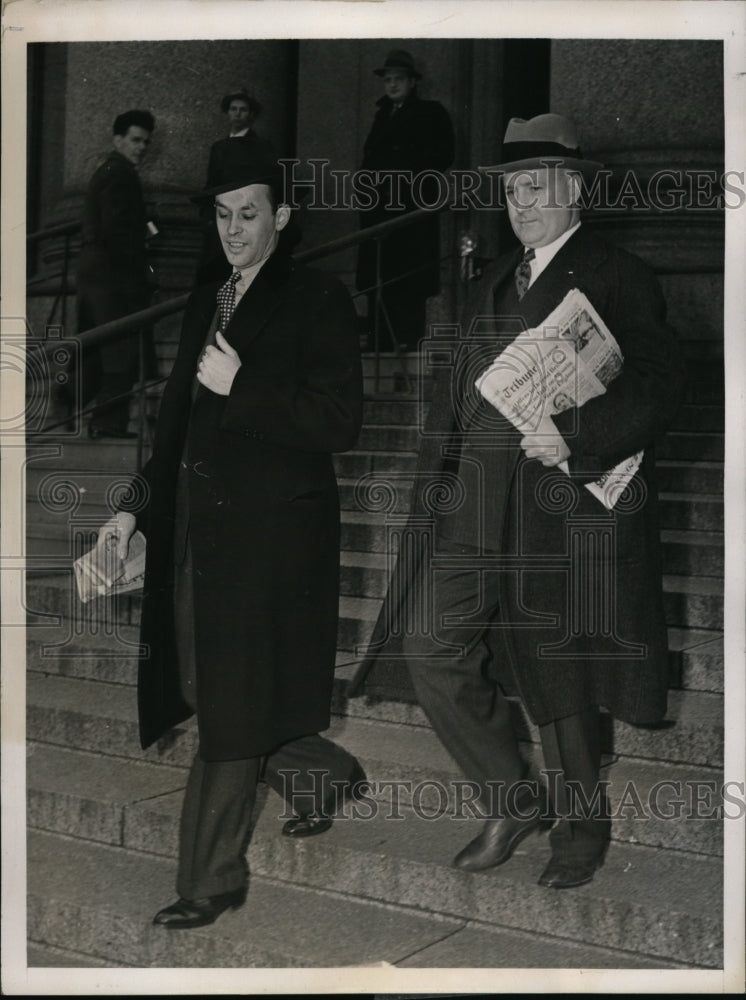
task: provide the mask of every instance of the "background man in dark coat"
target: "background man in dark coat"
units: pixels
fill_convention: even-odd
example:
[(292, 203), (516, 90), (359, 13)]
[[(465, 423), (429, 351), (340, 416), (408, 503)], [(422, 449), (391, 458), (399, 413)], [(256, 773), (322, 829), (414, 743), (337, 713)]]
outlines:
[[(132, 110), (116, 116), (113, 128), (113, 151), (92, 176), (85, 198), (82, 225), (82, 245), (77, 274), (78, 296), (78, 331), (82, 332), (148, 307), (151, 292), (146, 261), (147, 214), (137, 170), (146, 152), (155, 123), (149, 111)], [(96, 395), (98, 404), (89, 423), (89, 436), (133, 437), (135, 432), (128, 432), (129, 398), (108, 402), (128, 392), (139, 374), (139, 343), (134, 336), (85, 351), (83, 362), (82, 402), (86, 404)], [(154, 365), (152, 331), (146, 331), (146, 360), (150, 373)]]
[[(385, 94), (377, 103), (378, 109), (364, 147), (362, 169), (379, 172), (376, 205), (361, 213), (361, 226), (366, 228), (410, 212), (418, 207), (436, 202), (439, 191), (438, 184), (431, 178), (423, 182), (413, 196), (413, 179), (423, 171), (444, 171), (453, 163), (454, 151), (453, 129), (448, 113), (439, 102), (419, 99), (416, 87), (421, 75), (416, 69), (411, 54), (401, 49), (388, 53), (383, 66), (373, 71), (384, 80)], [(424, 334), (426, 299), (440, 292), (440, 218), (434, 213), (429, 217), (399, 229), (383, 240), (381, 247), (381, 279), (393, 282), (383, 290), (383, 303), (395, 338), (392, 344), (387, 322), (380, 318), (381, 348), (388, 351), (397, 345), (403, 350), (413, 349)], [(360, 245), (357, 273), (357, 289), (362, 291), (376, 285), (376, 244), (370, 241)], [(369, 318), (373, 324), (375, 307), (371, 296), (369, 300)], [(397, 179), (395, 171), (406, 171), (407, 177)]]
[[(138, 693), (142, 744), (146, 746), (196, 710), (200, 745), (188, 782), (181, 821), (177, 903), (156, 914), (155, 922), (175, 929), (211, 923), (225, 908), (242, 904), (246, 894), (245, 848), (261, 763), (267, 757), (267, 780), (281, 791), (308, 791), (291, 802), (298, 815), (282, 831), (298, 837), (324, 831), (332, 822), (323, 815), (335, 798), (334, 781), (353, 795), (364, 775), (353, 756), (317, 734), (329, 725), (338, 622), (339, 508), (332, 453), (353, 447), (361, 425), (362, 385), (355, 312), (348, 294), (334, 278), (294, 263), (279, 244), (289, 218), (277, 165), (238, 148), (214, 197), (218, 230), (234, 274), (226, 284), (198, 287), (187, 304), (178, 355), (162, 400), (152, 458), (144, 470), (150, 500), (137, 518), (148, 544), (141, 636), (149, 651), (140, 664)], [(122, 552), (135, 526), (135, 516), (121, 512), (102, 534), (115, 530)], [(296, 770), (285, 789), (279, 770)], [(310, 768), (323, 770), (326, 781), (308, 773)]]
[[(262, 110), (260, 103), (244, 89), (224, 95), (221, 101), (221, 111), (227, 116), (230, 133), (212, 144), (209, 155), (205, 188), (211, 190), (220, 185), (224, 179), (224, 174), (235, 158), (234, 142), (240, 142), (248, 147), (247, 154), (272, 158), (276, 155), (274, 148), (270, 142), (257, 134), (253, 127)], [(225, 280), (230, 273), (230, 266), (226, 260), (217, 231), (212, 206), (205, 203), (202, 209), (204, 228), (203, 243), (196, 275), (196, 283), (200, 284), (219, 279)]]
[[(425, 427), (413, 513), (421, 519), (430, 503), (424, 489), (435, 479), (456, 481), (455, 502), (434, 521), (434, 562), (399, 566), (395, 595), (414, 590), (419, 614), (429, 612), (433, 635), (407, 634), (406, 601), (388, 600), (373, 637), (372, 654), (353, 686), (381, 684), (403, 650), (417, 695), (436, 732), (468, 778), (477, 784), (487, 820), (480, 834), (454, 859), (458, 867), (474, 871), (505, 863), (520, 840), (539, 826), (544, 804), (542, 790), (522, 760), (502, 687), (517, 693), (539, 729), (553, 812), (561, 817), (550, 833), (552, 856), (539, 884), (563, 889), (589, 881), (603, 858), (610, 829), (598, 783), (600, 760), (599, 705), (629, 723), (656, 723), (666, 714), (667, 640), (662, 604), (654, 445), (673, 417), (681, 393), (682, 363), (674, 332), (665, 322), (665, 304), (653, 274), (641, 260), (603, 242), (579, 222), (580, 177), (600, 166), (582, 159), (572, 123), (557, 115), (542, 115), (528, 122), (512, 119), (505, 138), (503, 172), (510, 220), (523, 248), (498, 259), (472, 287), (452, 365), (439, 380)], [(606, 392), (579, 408), (571, 405), (536, 433), (524, 437), (476, 391), (475, 380), (520, 330), (538, 327), (572, 288), (584, 292), (618, 342), (625, 364)], [(646, 450), (642, 466), (610, 512), (583, 486), (640, 449)], [(556, 467), (566, 460), (570, 475)]]

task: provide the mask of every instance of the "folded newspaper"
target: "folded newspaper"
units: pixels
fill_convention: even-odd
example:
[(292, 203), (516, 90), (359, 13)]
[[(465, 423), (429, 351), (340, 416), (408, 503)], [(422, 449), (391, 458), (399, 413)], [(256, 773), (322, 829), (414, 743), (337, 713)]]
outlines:
[(130, 538), (127, 556), (124, 560), (117, 555), (117, 539), (110, 535), (104, 544), (95, 546), (73, 563), (78, 593), (81, 602), (86, 603), (96, 597), (129, 592), (141, 589), (144, 581), (146, 545), (145, 536), (137, 530)]
[[(606, 387), (622, 371), (623, 359), (618, 344), (586, 296), (578, 289), (572, 289), (539, 327), (523, 331), (477, 379), (476, 386), (485, 399), (494, 406), (522, 433), (541, 433), (542, 427), (556, 431), (551, 417), (571, 407), (581, 407), (589, 400), (606, 392)], [(621, 462), (586, 487), (610, 511), (639, 468), (643, 455), (642, 450)], [(569, 474), (568, 464), (563, 461), (558, 467)]]

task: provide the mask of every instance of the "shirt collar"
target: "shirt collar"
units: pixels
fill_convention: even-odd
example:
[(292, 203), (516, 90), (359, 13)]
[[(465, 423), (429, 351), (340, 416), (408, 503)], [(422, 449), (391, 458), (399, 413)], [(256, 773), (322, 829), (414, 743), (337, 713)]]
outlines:
[(546, 268), (557, 253), (561, 248), (577, 230), (581, 224), (579, 220), (574, 226), (567, 230), (560, 236), (551, 243), (541, 247), (534, 248), (535, 256), (531, 263), (531, 279), (529, 283), (529, 288), (535, 281), (541, 272)]
[(236, 294), (235, 304), (237, 304), (240, 299), (245, 293), (251, 285), (262, 266), (267, 262), (268, 258), (256, 264), (250, 265), (240, 270), (240, 277), (236, 284), (235, 290)]

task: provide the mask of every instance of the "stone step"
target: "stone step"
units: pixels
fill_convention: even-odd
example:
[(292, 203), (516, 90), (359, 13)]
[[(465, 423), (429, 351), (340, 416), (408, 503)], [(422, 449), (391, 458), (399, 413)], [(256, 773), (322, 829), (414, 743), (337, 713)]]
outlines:
[(703, 431), (724, 431), (724, 408), (721, 404), (711, 403), (696, 404), (687, 402), (680, 407), (673, 420), (673, 429), (680, 430)]
[[(134, 758), (113, 757), (36, 741), (28, 745), (27, 780), (28, 823), (35, 828), (170, 855), (176, 855), (176, 824), (168, 831), (175, 794), (184, 789), (187, 766), (163, 766), (149, 762), (153, 755), (149, 752)], [(723, 852), (722, 774), (719, 770), (606, 755), (603, 759), (600, 777), (608, 791), (614, 841), (720, 856)], [(464, 820), (472, 813), (463, 800), (470, 799), (471, 789), (465, 787), (460, 773), (430, 728), (335, 718), (327, 734), (358, 757), (371, 783), (371, 796), (381, 803), (409, 808), (426, 817), (447, 813)], [(524, 742), (523, 751), (539, 773), (543, 765), (539, 746)], [(726, 812), (736, 812), (736, 806), (727, 804)], [(186, 740), (192, 753), (196, 748), (192, 740)]]
[(723, 496), (723, 484), (724, 466), (722, 462), (700, 461), (679, 461), (668, 459), (658, 459), (656, 468), (659, 490), (672, 492), (693, 494), (698, 493), (713, 494)]
[[(663, 578), (663, 597), (666, 622), (670, 627), (723, 630), (723, 581), (715, 576), (703, 576), (691, 577), (675, 574), (666, 574)], [(375, 542), (379, 536), (369, 522), (361, 521), (351, 525), (348, 536), (348, 545), (356, 551), (366, 550), (373, 546), (382, 552), (385, 541)], [(387, 571), (373, 564), (352, 569), (349, 565), (349, 551), (345, 559), (349, 570), (356, 586), (376, 587), (382, 596), (382, 583), (387, 577)], [(375, 621), (376, 613), (375, 607), (380, 605), (381, 597), (375, 598), (370, 590), (365, 590), (366, 598), (357, 598), (366, 602), (367, 621)], [(352, 648), (340, 641), (340, 648)], [(341, 607), (348, 598), (341, 598)], [(374, 582), (376, 578), (380, 581), (377, 586)]]
[[(43, 478), (30, 483), (26, 510), (28, 551), (33, 557), (56, 556), (73, 552), (73, 538), (80, 532), (97, 530), (117, 509), (121, 489), (117, 488), (117, 479), (108, 474), (74, 475), (42, 473)], [(388, 515), (407, 514), (411, 503), (412, 483), (395, 472), (381, 473), (372, 480), (345, 478), (339, 480), (340, 501), (342, 509), (342, 548), (382, 551), (386, 532), (385, 519)], [(704, 544), (722, 550), (722, 540), (718, 543), (714, 534), (723, 530), (724, 511), (722, 497), (709, 494), (664, 493), (660, 494), (660, 517), (665, 536), (667, 528), (677, 532), (676, 545), (686, 546), (685, 532), (708, 532), (713, 534), (707, 541), (692, 534), (690, 540), (697, 550), (697, 557), (702, 556)], [(347, 512), (364, 514), (377, 508), (383, 508), (380, 514), (353, 521), (347, 517)], [(690, 572), (676, 568), (677, 564), (665, 565), (666, 572)], [(723, 571), (711, 567), (701, 571), (711, 576)]]
[(722, 495), (661, 492), (659, 496), (661, 526), (665, 528), (694, 531), (722, 532), (724, 525), (724, 504)]
[[(637, 726), (604, 717), (604, 744), (608, 750), (623, 756), (717, 768), (723, 765), (723, 702), (721, 693), (709, 691), (671, 689), (668, 696), (668, 709), (665, 720), (659, 726)], [(335, 713), (349, 717), (394, 722), (404, 725), (429, 725), (424, 713), (415, 700), (411, 685), (403, 679), (401, 697), (394, 698), (384, 692), (377, 691), (374, 682), (361, 694), (353, 698), (347, 698), (347, 686), (357, 668), (357, 663), (352, 661), (346, 665), (337, 667), (333, 709)], [(522, 738), (538, 744), (538, 730), (525, 717), (519, 705), (515, 704), (514, 723)], [(702, 646), (713, 660), (717, 657), (717, 647), (702, 641)], [(403, 678), (407, 667), (402, 663)]]
[[(27, 581), (26, 608), (29, 626), (62, 627), (62, 619), (68, 622), (67, 631), (71, 635), (94, 631), (103, 633), (115, 627), (113, 623), (128, 625), (139, 622), (141, 591), (104, 598), (99, 598), (84, 605), (78, 599), (73, 575), (68, 564), (60, 557), (57, 573), (30, 577)], [(370, 627), (375, 623), (381, 600), (358, 597), (343, 597), (340, 601), (340, 614), (342, 618), (368, 623)], [(95, 628), (95, 623), (100, 623), (101, 628)]]
[(682, 460), (700, 462), (722, 462), (724, 458), (724, 434), (714, 432), (673, 431), (669, 431), (658, 445), (656, 449), (657, 458), (662, 459), (681, 461)]
[[(137, 751), (139, 744), (135, 690), (122, 684), (29, 672), (27, 680), (27, 716), (28, 738), (115, 756), (140, 758)], [(670, 691), (667, 723), (657, 728), (636, 726), (614, 721), (605, 716), (606, 744), (617, 755), (709, 767), (722, 767), (723, 745), (723, 698), (716, 694), (696, 691)], [(334, 713), (347, 720), (426, 726), (425, 717), (417, 705), (389, 701), (374, 694), (348, 700), (344, 682), (352, 675), (352, 667), (338, 668), (339, 683), (336, 687), (333, 705)], [(144, 758), (186, 767), (194, 751), (194, 728), (191, 720), (179, 726)], [(538, 744), (538, 735), (534, 726), (526, 722), (516, 704), (516, 720), (519, 733)]]
[(421, 440), (418, 428), (396, 424), (379, 424), (372, 426), (363, 426), (356, 446), (363, 451), (413, 451), (418, 450)]
[(724, 688), (723, 633), (710, 630), (668, 628), (668, 636), (669, 658), (671, 666), (670, 683), (672, 687), (685, 690), (709, 692), (722, 695)]
[[(240, 910), (226, 912), (215, 925), (177, 935), (151, 925), (153, 913), (173, 899), (174, 862), (169, 859), (42, 833), (30, 834), (28, 856), (29, 886), (28, 920), (29, 956), (50, 956), (50, 965), (70, 964), (55, 961), (57, 954), (87, 954), (86, 965), (168, 968), (273, 968), (272, 988), (282, 988), (281, 968), (317, 968), (395, 966), (402, 968), (620, 968), (643, 969), (692, 967), (685, 961), (582, 943), (531, 930), (522, 931), (466, 916), (449, 917), (416, 904), (398, 905), (356, 897), (353, 885), (334, 879), (344, 890), (302, 887), (252, 871), (248, 900)], [(676, 913), (676, 926), (686, 918)]]
[(421, 398), (419, 391), (412, 399), (405, 395), (400, 395), (388, 397), (381, 395), (365, 398), (363, 408), (363, 420), (366, 425), (402, 425), (414, 427), (421, 426), (422, 420), (428, 409), (428, 402)]
[(724, 599), (722, 580), (712, 577), (691, 577), (679, 575), (664, 575), (663, 580), (663, 595), (667, 625), (672, 626), (722, 630)]
[(333, 455), (334, 464), (338, 477), (356, 479), (371, 473), (400, 472), (414, 472), (417, 461), (417, 451), (409, 451), (389, 452), (374, 450), (357, 449), (350, 452)]
[(356, 892), (373, 899), (442, 912), (448, 916), (509, 925), (513, 928), (604, 946), (623, 940), (627, 949), (715, 968), (721, 963), (722, 868), (719, 860), (703, 856), (631, 845), (612, 844), (604, 866), (591, 883), (572, 892), (548, 894), (535, 881), (549, 860), (549, 847), (542, 836), (527, 837), (508, 864), (476, 875), (451, 868), (450, 860), (470, 837), (463, 826), (447, 817), (428, 821), (410, 812), (398, 823), (380, 815), (367, 822), (337, 822), (324, 838), (311, 838), (296, 846), (286, 838), (261, 835), (262, 824), (272, 821), (268, 810), (260, 819), (248, 856), (252, 871), (265, 875), (280, 871), (295, 884), (337, 889), (354, 883)]
[(661, 533), (661, 537), (664, 573), (697, 577), (713, 577), (722, 578), (724, 571), (724, 537), (721, 532), (697, 531), (681, 531), (664, 529)]
[[(73, 630), (79, 628), (78, 622), (104, 621), (131, 624), (139, 620), (139, 596), (135, 594), (99, 600), (83, 606), (73, 596), (70, 571), (57, 577), (47, 577), (30, 588), (27, 606), (30, 624), (41, 624), (52, 617), (61, 615), (74, 620)], [(670, 574), (663, 577), (663, 597), (667, 624), (671, 627), (723, 630), (723, 584), (717, 577), (692, 577)], [(373, 596), (370, 589), (364, 589), (365, 596), (341, 596), (340, 601), (340, 628), (337, 645), (342, 649), (351, 649), (360, 644), (367, 642), (378, 614), (382, 598)], [(358, 566), (348, 564), (345, 568), (346, 587), (357, 589), (378, 586), (380, 592), (387, 575), (380, 565)], [(365, 520), (355, 523), (354, 518), (347, 530), (348, 544), (358, 552), (377, 537)], [(40, 568), (48, 573), (53, 559), (58, 559), (58, 568), (68, 567), (71, 557), (69, 553), (57, 557), (46, 554), (38, 556)], [(35, 564), (33, 558), (28, 561), (32, 569)]]
[[(54, 576), (28, 577), (26, 605), (31, 652), (41, 643), (48, 647), (47, 658), (61, 658), (55, 650), (70, 650), (70, 658), (90, 659), (89, 650), (80, 650), (80, 642), (89, 643), (96, 657), (105, 659), (112, 647), (132, 656), (130, 647), (138, 641), (135, 627), (139, 622), (141, 597), (138, 593), (97, 600), (83, 606), (77, 599), (70, 570)], [(385, 553), (342, 551), (341, 556), (341, 583), (339, 648), (348, 651), (367, 642), (377, 617), (389, 573)], [(722, 692), (722, 658), (705, 657), (699, 648), (709, 642), (713, 649), (723, 639), (720, 633), (708, 619), (699, 627), (688, 628), (672, 621), (669, 631), (669, 644), (672, 660), (672, 684)], [(666, 601), (674, 618), (690, 604), (699, 617), (707, 618), (708, 604), (722, 602), (722, 582), (716, 579), (669, 576), (666, 580)], [(704, 594), (698, 594), (697, 588), (708, 588)]]
[[(98, 622), (78, 622), (74, 629), (65, 620), (56, 628), (30, 629), (27, 647), (27, 668), (37, 672), (130, 685), (136, 684), (139, 629), (137, 625), (124, 625), (113, 619), (103, 619)], [(671, 666), (671, 686), (678, 688), (723, 693), (723, 643), (722, 634), (708, 630), (670, 628), (668, 632), (669, 655)], [(339, 668), (353, 660), (353, 654), (340, 650), (336, 657)], [(371, 560), (379, 557), (360, 553), (363, 558)]]
[[(418, 391), (413, 398), (401, 395), (388, 399), (375, 396), (366, 399), (364, 405), (364, 423), (369, 424), (402, 424), (414, 427), (422, 427), (429, 408), (429, 400)], [(724, 432), (724, 408), (722, 404), (706, 402), (701, 404), (687, 402), (680, 407), (673, 420), (672, 429), (680, 431), (717, 432)]]

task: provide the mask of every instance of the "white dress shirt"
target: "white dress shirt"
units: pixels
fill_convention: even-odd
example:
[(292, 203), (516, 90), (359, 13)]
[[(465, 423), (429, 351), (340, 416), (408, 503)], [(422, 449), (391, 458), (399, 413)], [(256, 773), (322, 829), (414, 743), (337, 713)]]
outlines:
[(546, 268), (559, 250), (576, 231), (581, 225), (579, 220), (575, 225), (566, 231), (551, 243), (541, 247), (534, 248), (535, 258), (530, 261), (531, 275), (528, 287), (531, 287), (538, 277)]

